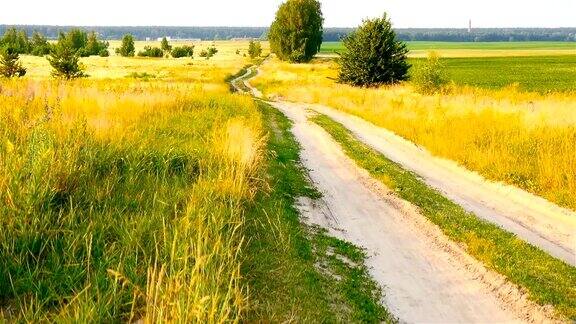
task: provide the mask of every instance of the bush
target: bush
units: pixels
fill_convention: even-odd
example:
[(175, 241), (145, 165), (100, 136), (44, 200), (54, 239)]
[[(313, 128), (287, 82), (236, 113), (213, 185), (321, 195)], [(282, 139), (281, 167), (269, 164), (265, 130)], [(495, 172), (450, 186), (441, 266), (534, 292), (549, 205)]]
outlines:
[(207, 60), (214, 56), (214, 55), (218, 53), (218, 50), (213, 46), (206, 49), (207, 50), (202, 50), (199, 56), (202, 57), (206, 58)]
[(175, 47), (173, 48), (171, 53), (172, 57), (176, 58), (187, 57), (193, 57), (194, 53), (194, 46), (189, 46), (185, 45), (181, 47)]
[(110, 55), (109, 51), (107, 49), (103, 49), (97, 54), (101, 57), (109, 57)]
[(260, 57), (262, 53), (262, 49), (261, 44), (260, 42), (250, 41), (249, 46), (248, 53), (252, 59), (257, 58), (255, 57)]
[(148, 57), (161, 58), (164, 56), (164, 52), (161, 48), (148, 46), (145, 46), (143, 51), (138, 52), (138, 56), (143, 57)]
[(70, 40), (61, 38), (53, 48), (50, 55), (46, 57), (53, 69), (52, 74), (55, 78), (63, 78), (68, 80), (88, 76), (84, 73), (83, 68), (79, 62), (79, 57), (77, 51), (75, 51)]
[(21, 64), (19, 60), (19, 55), (17, 50), (9, 47), (2, 49), (0, 56), (0, 75), (7, 78), (17, 77), (21, 77), (26, 74), (26, 70)]
[(418, 92), (425, 94), (431, 94), (440, 91), (449, 82), (444, 71), (444, 65), (441, 61), (440, 57), (434, 52), (430, 52), (426, 61), (423, 63), (415, 67), (412, 77), (412, 81), (415, 88)]
[(365, 20), (362, 26), (358, 29), (345, 37), (343, 41), (345, 48), (344, 52), (340, 54), (339, 64), (340, 66), (339, 77), (339, 81), (356, 86), (377, 86), (383, 84), (391, 84), (406, 80), (408, 79), (408, 71), (410, 66), (407, 62), (407, 56), (408, 50), (405, 43), (398, 40), (390, 22), (385, 13), (382, 18), (378, 18), (370, 20)]
[(166, 37), (163, 37), (162, 41), (161, 42), (161, 48), (163, 51), (170, 52), (172, 50), (172, 46), (171, 45), (170, 46)]
[(41, 34), (37, 32), (34, 32), (30, 43), (30, 47), (31, 49), (30, 54), (37, 56), (43, 56), (49, 54), (51, 49), (50, 45), (45, 37)]
[(135, 54), (135, 50), (134, 39), (132, 35), (128, 34), (127, 34), (123, 36), (121, 47), (116, 50), (116, 53), (124, 57), (133, 57)]
[(276, 14), (275, 20), (271, 25), (268, 38), (270, 42), (271, 51), (277, 55), (281, 60), (299, 63), (309, 61), (319, 52), (322, 43), (323, 27), (323, 18), (320, 3), (316, 0), (289, 0), (281, 5)]
[(25, 54), (29, 53), (30, 46), (27, 34), (24, 30), (18, 30), (15, 28), (8, 28), (0, 41), (0, 45), (2, 45), (2, 47), (9, 48), (12, 53)]
[(107, 53), (108, 51), (109, 43), (104, 41), (100, 41), (98, 38), (97, 34), (95, 32), (91, 32), (88, 36), (87, 38), (87, 42), (84, 48), (83, 53), (79, 56), (90, 56), (97, 55), (102, 56), (101, 54), (105, 52)]

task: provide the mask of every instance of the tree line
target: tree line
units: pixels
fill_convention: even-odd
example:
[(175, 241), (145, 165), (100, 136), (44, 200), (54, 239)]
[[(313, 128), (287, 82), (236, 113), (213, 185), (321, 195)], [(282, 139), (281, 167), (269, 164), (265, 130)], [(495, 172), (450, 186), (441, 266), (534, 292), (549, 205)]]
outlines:
[[(227, 40), (235, 38), (249, 38), (266, 40), (270, 29), (266, 27), (165, 27), (161, 26), (133, 27), (70, 26), (66, 27), (58, 26), (22, 25), (17, 28), (23, 30), (30, 36), (36, 31), (50, 39), (57, 39), (60, 33), (74, 29), (87, 30), (92, 30), (106, 40), (115, 40), (120, 39), (127, 34), (133, 35), (136, 40), (155, 39), (167, 36), (178, 39)], [(428, 28), (400, 28), (394, 29), (399, 39), (405, 41), (457, 41), (464, 42), (485, 41), (489, 42), (496, 41), (576, 41), (576, 28), (473, 28), (470, 34), (466, 28), (454, 29), (444, 28), (440, 29)], [(323, 33), (323, 41), (339, 41), (355, 30), (355, 28), (324, 28)], [(13, 27), (8, 25), (0, 25), (0, 34), (4, 34), (6, 30)]]

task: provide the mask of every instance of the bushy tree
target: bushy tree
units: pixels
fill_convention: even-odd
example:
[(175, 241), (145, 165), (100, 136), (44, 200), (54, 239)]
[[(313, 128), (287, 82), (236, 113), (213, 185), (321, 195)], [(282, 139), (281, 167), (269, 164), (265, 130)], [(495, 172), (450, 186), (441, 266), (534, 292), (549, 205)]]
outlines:
[(163, 37), (161, 41), (161, 49), (166, 52), (170, 52), (172, 50), (172, 46), (169, 43), (166, 37)]
[(0, 52), (0, 75), (7, 78), (18, 77), (23, 77), (26, 73), (26, 69), (22, 65), (19, 60), (19, 53), (14, 49), (10, 47), (4, 47)]
[(381, 18), (367, 20), (355, 31), (344, 38), (344, 42), (345, 50), (340, 54), (339, 65), (340, 63), (339, 81), (356, 86), (376, 86), (384, 84), (392, 84), (408, 79), (408, 71), (410, 67), (407, 61), (407, 56), (408, 50), (405, 43), (398, 40), (390, 22), (386, 14)]
[(174, 47), (171, 52), (172, 57), (176, 58), (187, 57), (193, 57), (194, 53), (194, 46), (191, 46), (185, 45), (181, 47)]
[(19, 54), (25, 54), (29, 53), (29, 40), (27, 35), (24, 30), (18, 30), (12, 27), (7, 29), (0, 42), (1, 46), (6, 48), (10, 48), (10, 51), (13, 51)]
[(319, 1), (315, 0), (289, 0), (282, 4), (276, 14), (275, 20), (272, 24), (268, 36), (272, 52), (276, 54), (281, 60), (300, 63), (310, 61), (320, 50), (323, 34), (323, 18)]
[(257, 58), (255, 57), (260, 57), (262, 53), (262, 49), (261, 44), (260, 42), (250, 41), (249, 46), (248, 53), (252, 59)]
[(44, 36), (38, 32), (34, 32), (31, 39), (30, 44), (30, 54), (37, 56), (42, 56), (46, 55), (50, 53), (50, 45), (47, 40), (45, 36)]
[(133, 57), (135, 54), (135, 50), (134, 39), (132, 35), (128, 34), (127, 34), (123, 36), (121, 47), (116, 50), (116, 53), (124, 57)]
[(66, 41), (69, 45), (73, 51), (77, 52), (78, 54), (82, 55), (81, 51), (86, 47), (88, 40), (88, 36), (86, 32), (79, 29), (75, 28), (70, 30), (66, 33), (61, 32), (59, 35), (59, 42)]
[(444, 65), (436, 52), (430, 52), (426, 61), (413, 69), (412, 82), (416, 90), (421, 93), (427, 94), (431, 94), (441, 90), (449, 82), (444, 70)]
[(87, 41), (83, 53), (80, 53), (80, 56), (93, 56), (91, 55), (108, 56), (108, 51), (109, 43), (105, 41), (100, 41), (97, 34), (94, 32), (90, 32), (87, 37)]
[(86, 75), (82, 66), (79, 62), (79, 56), (70, 39), (65, 38), (61, 38), (53, 48), (50, 55), (46, 57), (53, 69), (52, 75), (57, 78), (62, 78), (68, 80), (86, 76)]
[(164, 56), (164, 52), (161, 48), (148, 46), (145, 46), (143, 50), (138, 53), (138, 56), (143, 57), (151, 57), (160, 58)]

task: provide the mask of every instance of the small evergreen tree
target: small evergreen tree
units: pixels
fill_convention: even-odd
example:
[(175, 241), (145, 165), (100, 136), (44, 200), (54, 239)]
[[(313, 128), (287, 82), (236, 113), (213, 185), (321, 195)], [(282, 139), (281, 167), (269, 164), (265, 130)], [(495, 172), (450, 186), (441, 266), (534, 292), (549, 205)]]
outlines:
[(138, 53), (138, 56), (143, 57), (149, 57), (160, 58), (164, 56), (164, 52), (161, 48), (148, 46), (145, 46), (143, 50)]
[(170, 52), (172, 48), (172, 47), (169, 43), (166, 37), (163, 37), (162, 41), (161, 42), (161, 49), (166, 52)]
[(50, 53), (50, 45), (47, 40), (43, 35), (38, 32), (34, 32), (32, 36), (32, 38), (30, 44), (31, 51), (29, 52), (33, 55), (38, 56), (42, 56), (46, 55)]
[(7, 78), (17, 77), (21, 77), (26, 74), (26, 70), (21, 64), (19, 60), (19, 54), (14, 48), (6, 47), (1, 51), (0, 56), (0, 75)]
[(412, 78), (413, 85), (418, 92), (425, 94), (431, 94), (441, 90), (448, 83), (448, 79), (444, 71), (444, 65), (441, 61), (439, 56), (434, 52), (430, 52), (426, 61), (414, 68), (414, 72)]
[(79, 57), (77, 51), (75, 51), (73, 45), (70, 40), (61, 38), (53, 48), (50, 55), (46, 57), (53, 69), (52, 73), (53, 77), (66, 79), (68, 80), (86, 76), (84, 73), (82, 65), (79, 62)]
[(116, 50), (116, 53), (124, 57), (133, 57), (135, 54), (135, 50), (134, 39), (132, 35), (128, 34), (127, 34), (123, 36), (121, 47)]
[(364, 21), (363, 25), (353, 32), (344, 38), (345, 51), (340, 54), (339, 64), (340, 66), (339, 81), (356, 86), (376, 86), (384, 84), (392, 84), (408, 79), (408, 71), (410, 66), (407, 62), (407, 56), (408, 50), (405, 43), (398, 40), (390, 22), (385, 13), (382, 18), (378, 18)]
[(252, 59), (257, 58), (255, 57), (260, 57), (262, 53), (262, 49), (261, 44), (260, 42), (250, 41), (249, 46), (248, 53)]
[(12, 27), (7, 29), (0, 42), (3, 46), (19, 54), (25, 54), (29, 53), (30, 48), (28, 36), (24, 30), (18, 30)]
[(193, 57), (194, 53), (194, 46), (191, 46), (185, 45), (181, 47), (174, 47), (171, 52), (172, 57), (176, 58), (187, 57)]
[(108, 53), (109, 42), (101, 41), (98, 39), (98, 35), (94, 32), (92, 32), (88, 34), (87, 41), (83, 52), (84, 56), (100, 55), (101, 56), (106, 55), (104, 52)]
[(271, 50), (282, 60), (299, 63), (310, 61), (320, 50), (323, 34), (323, 18), (319, 1), (315, 0), (289, 0), (281, 5), (276, 14), (276, 17), (270, 28), (269, 35)]

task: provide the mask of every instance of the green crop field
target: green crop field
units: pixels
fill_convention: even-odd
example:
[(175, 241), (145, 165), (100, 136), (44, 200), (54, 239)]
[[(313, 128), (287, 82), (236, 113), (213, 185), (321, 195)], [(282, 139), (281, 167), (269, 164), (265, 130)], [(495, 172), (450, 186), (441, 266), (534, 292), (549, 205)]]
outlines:
[[(522, 90), (543, 92), (554, 91), (576, 91), (576, 54), (566, 56), (555, 56), (505, 57), (459, 58), (443, 58), (449, 78), (458, 84), (463, 84), (486, 88), (498, 88), (518, 83)], [(409, 59), (413, 65), (417, 65), (425, 59)]]
[[(569, 50), (573, 50), (576, 55), (576, 42), (433, 42), (415, 41), (413, 42), (407, 42), (408, 47), (411, 51), (428, 50), (463, 49), (486, 50)], [(326, 42), (322, 44), (321, 52), (326, 53), (330, 53), (343, 50), (343, 42)]]

